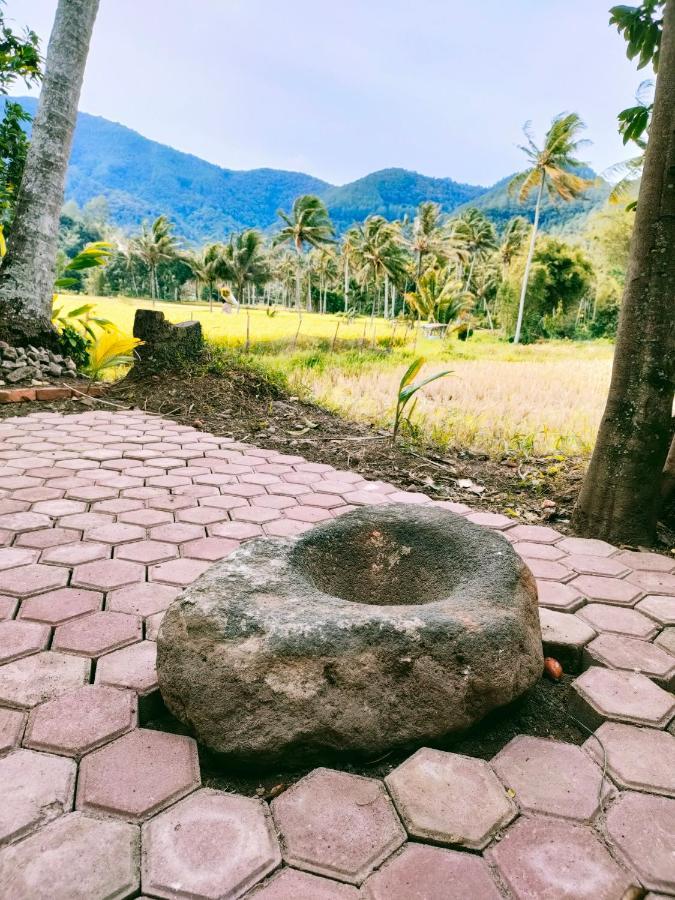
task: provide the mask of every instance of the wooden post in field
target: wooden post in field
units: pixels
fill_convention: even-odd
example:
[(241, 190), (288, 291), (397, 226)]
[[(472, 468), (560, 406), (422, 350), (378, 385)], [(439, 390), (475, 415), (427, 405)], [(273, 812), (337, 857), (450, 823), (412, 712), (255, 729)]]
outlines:
[(250, 310), (247, 306), (246, 311), (246, 334), (245, 349), (245, 353), (248, 353), (250, 349)]

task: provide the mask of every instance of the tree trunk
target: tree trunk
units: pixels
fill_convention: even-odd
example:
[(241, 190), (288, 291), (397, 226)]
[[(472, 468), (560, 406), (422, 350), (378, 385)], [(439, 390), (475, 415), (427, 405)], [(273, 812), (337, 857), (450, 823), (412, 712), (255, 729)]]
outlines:
[(675, 333), (673, 309), (673, 287), (675, 280), (675, 59), (675, 1), (666, 2), (653, 112), (631, 243), (628, 270), (620, 316), (609, 395), (596, 444), (572, 521), (578, 532), (618, 543), (648, 545), (654, 541), (661, 500), (661, 477), (672, 440), (672, 410), (675, 385)]
[(0, 271), (0, 335), (12, 343), (55, 343), (55, 333), (51, 323), (52, 300), (60, 214), (63, 203), (65, 182), (81, 88), (92, 31), (99, 4), (98, 0), (59, 0), (48, 48), (45, 71), (38, 110), (32, 128), (32, 135), (17, 201), (8, 251)]
[(521, 289), (516, 327), (513, 344), (518, 344), (520, 339), (525, 302), (531, 264), (534, 252), (542, 197), (546, 174), (542, 173), (541, 180), (537, 196), (534, 220), (526, 264)]
[(347, 312), (349, 305), (349, 264), (348, 257), (345, 257), (344, 285), (344, 311)]

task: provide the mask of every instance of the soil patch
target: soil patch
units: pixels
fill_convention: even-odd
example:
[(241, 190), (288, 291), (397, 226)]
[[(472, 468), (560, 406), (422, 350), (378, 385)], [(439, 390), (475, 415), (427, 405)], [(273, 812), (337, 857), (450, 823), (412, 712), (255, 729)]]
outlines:
[[(571, 688), (575, 676), (565, 676), (557, 683), (544, 678), (515, 703), (493, 712), (466, 733), (423, 743), (427, 746), (488, 760), (501, 750), (512, 738), (522, 734), (551, 738), (579, 745), (587, 739), (589, 732), (568, 713)], [(224, 764), (203, 747), (199, 748), (203, 784), (208, 787), (271, 799), (321, 764), (346, 772), (382, 778), (411, 755), (419, 745), (398, 748), (373, 760), (334, 758), (326, 758), (299, 768), (274, 767), (263, 771), (246, 771)], [(143, 727), (180, 734), (190, 734), (183, 725), (166, 711), (145, 723)]]

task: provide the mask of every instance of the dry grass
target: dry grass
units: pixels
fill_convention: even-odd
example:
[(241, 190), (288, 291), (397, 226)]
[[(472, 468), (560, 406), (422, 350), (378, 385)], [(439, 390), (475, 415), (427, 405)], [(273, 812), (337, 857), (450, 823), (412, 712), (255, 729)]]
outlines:
[[(415, 356), (423, 355), (429, 360), (422, 375), (449, 368), (454, 374), (420, 391), (413, 421), (416, 434), (441, 446), (463, 448), (496, 456), (506, 452), (525, 455), (588, 454), (592, 448), (608, 389), (613, 348), (605, 342), (552, 342), (519, 348), (482, 334), (467, 342), (418, 339), (390, 353), (368, 351), (372, 338), (371, 323), (366, 318), (348, 322), (333, 315), (303, 314), (299, 341), (293, 347), (299, 318), (293, 311), (280, 311), (270, 318), (263, 309), (251, 309), (249, 321), (251, 349), (259, 362), (288, 376), (294, 390), (308, 392), (315, 400), (352, 418), (390, 426), (400, 377)], [(217, 305), (211, 313), (205, 305), (156, 303), (173, 323), (198, 317), (209, 339), (226, 347), (243, 348), (246, 338), (247, 314), (223, 315)], [(122, 329), (131, 333), (135, 308), (151, 308), (151, 302), (122, 298), (87, 298), (96, 303), (97, 313), (115, 322)], [(392, 323), (375, 320), (376, 337), (381, 340), (392, 335)], [(61, 298), (68, 309), (84, 302), (81, 296)], [(339, 352), (330, 353), (330, 347), (339, 324)], [(398, 324), (396, 334), (400, 340), (406, 329)], [(366, 329), (365, 353), (359, 350)]]

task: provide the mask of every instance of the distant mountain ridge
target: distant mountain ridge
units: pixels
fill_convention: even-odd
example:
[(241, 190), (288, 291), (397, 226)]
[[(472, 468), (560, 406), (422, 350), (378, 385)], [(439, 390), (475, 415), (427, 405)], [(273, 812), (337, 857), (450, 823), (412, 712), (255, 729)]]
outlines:
[[(462, 184), (448, 178), (433, 178), (403, 169), (384, 169), (342, 186), (335, 186), (306, 174), (268, 168), (240, 171), (226, 169), (147, 138), (121, 124), (85, 113), (79, 113), (66, 187), (66, 198), (82, 205), (99, 195), (107, 199), (112, 222), (127, 232), (163, 213), (174, 222), (178, 234), (194, 244), (223, 239), (228, 233), (248, 227), (270, 230), (278, 223), (277, 209), (289, 209), (298, 194), (314, 193), (324, 200), (339, 231), (371, 214), (379, 214), (391, 219), (414, 215), (415, 208), (424, 200), (437, 201), (446, 213), (472, 205), (483, 209), (498, 224), (516, 214), (531, 216), (534, 201), (520, 206), (506, 191), (507, 178), (490, 187)], [(607, 191), (572, 203), (545, 208), (541, 219), (545, 228), (572, 227), (576, 217), (583, 216), (605, 199)], [(38, 104), (35, 98), (9, 98), (18, 101), (34, 116)]]

